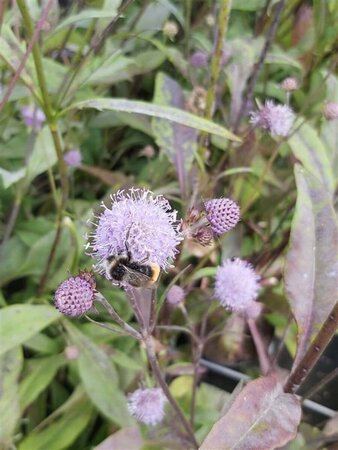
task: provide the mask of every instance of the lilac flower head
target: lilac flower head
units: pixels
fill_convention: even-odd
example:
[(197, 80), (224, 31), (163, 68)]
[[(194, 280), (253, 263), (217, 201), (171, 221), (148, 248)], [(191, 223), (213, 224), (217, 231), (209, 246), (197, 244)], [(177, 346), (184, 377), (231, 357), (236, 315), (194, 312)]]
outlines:
[(68, 316), (75, 317), (79, 316), (87, 312), (92, 307), (94, 298), (96, 293), (95, 289), (96, 285), (92, 273), (88, 272), (80, 272), (80, 274), (74, 277), (70, 277), (59, 285), (55, 293), (55, 298), (54, 303), (56, 308), (62, 313)]
[(250, 121), (253, 125), (269, 131), (272, 135), (281, 136), (287, 136), (291, 129), (295, 118), (294, 114), (292, 110), (289, 106), (285, 105), (275, 105), (272, 101), (268, 100), (263, 107), (261, 107), (259, 111), (250, 113), (251, 117)]
[(324, 115), (327, 120), (333, 120), (338, 118), (338, 103), (330, 102), (329, 102), (325, 104), (324, 109)]
[(197, 68), (201, 68), (205, 67), (208, 63), (208, 55), (205, 53), (201, 51), (197, 51), (193, 53), (190, 58), (190, 63), (193, 67)]
[(217, 271), (215, 279), (215, 289), (214, 293), (216, 298), (220, 301), (221, 305), (236, 312), (245, 313), (246, 309), (251, 308), (252, 304), (257, 298), (259, 286), (259, 278), (250, 264), (247, 262), (238, 258), (233, 259), (228, 259), (224, 261)]
[(298, 89), (299, 87), (299, 85), (298, 80), (292, 77), (286, 77), (281, 84), (281, 88), (285, 91), (287, 92), (291, 92)]
[(162, 389), (158, 388), (146, 388), (142, 389), (138, 389), (128, 396), (128, 409), (131, 415), (139, 421), (144, 423), (148, 425), (155, 425), (159, 423), (163, 420), (164, 416), (164, 407), (166, 402), (166, 398), (163, 393)]
[(166, 299), (168, 303), (172, 306), (177, 306), (183, 302), (185, 298), (185, 294), (184, 289), (177, 285), (173, 285), (169, 290), (167, 293)]
[(103, 262), (113, 255), (126, 255), (129, 250), (132, 260), (139, 262), (143, 261), (157, 264), (164, 270), (170, 267), (169, 260), (173, 259), (178, 252), (177, 247), (183, 237), (179, 229), (180, 225), (177, 221), (177, 211), (171, 209), (169, 202), (161, 195), (157, 196), (145, 189), (132, 189), (128, 191), (122, 190), (111, 196), (112, 203), (109, 208), (102, 204), (104, 211), (99, 215), (95, 230), (92, 235), (92, 242), (86, 246), (91, 249), (91, 255), (99, 260), (99, 271), (104, 274)]
[(64, 160), (68, 166), (73, 167), (78, 167), (81, 165), (82, 161), (82, 156), (80, 150), (76, 148), (70, 150), (64, 154)]
[(45, 120), (45, 115), (41, 109), (37, 108), (33, 105), (26, 105), (21, 109), (21, 113), (23, 120), (27, 127), (31, 127), (32, 128), (36, 131), (40, 130)]
[(238, 205), (233, 201), (227, 198), (219, 198), (217, 199), (212, 199), (205, 202), (204, 206), (207, 213), (207, 218), (214, 234), (221, 235), (233, 228), (238, 223), (240, 216), (240, 210)]

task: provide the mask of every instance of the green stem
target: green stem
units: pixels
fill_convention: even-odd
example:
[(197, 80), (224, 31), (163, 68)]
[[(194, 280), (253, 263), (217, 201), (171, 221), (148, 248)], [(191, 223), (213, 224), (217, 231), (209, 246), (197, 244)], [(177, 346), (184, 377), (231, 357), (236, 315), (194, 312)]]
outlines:
[[(46, 118), (52, 137), (57, 157), (60, 174), (62, 195), (61, 200), (58, 206), (57, 217), (57, 227), (55, 236), (44, 273), (41, 278), (38, 289), (39, 295), (43, 292), (51, 267), (61, 235), (62, 227), (62, 221), (64, 213), (64, 209), (68, 198), (69, 188), (66, 165), (63, 158), (63, 153), (62, 146), (56, 119), (56, 115), (53, 110), (43, 68), (42, 58), (38, 42), (35, 42), (32, 49), (32, 53), (39, 87), (41, 92), (42, 101), (42, 105)], [(17, 4), (20, 10), (25, 28), (28, 40), (32, 40), (34, 32), (34, 26), (26, 4), (25, 0), (17, 0)]]
[[(221, 8), (219, 15), (218, 26), (217, 39), (214, 53), (212, 61), (211, 72), (211, 77), (208, 91), (206, 100), (205, 119), (211, 120), (213, 116), (215, 99), (216, 93), (216, 89), (220, 71), (220, 67), (225, 36), (227, 31), (230, 14), (232, 0), (223, 0)], [(206, 151), (205, 145), (207, 136), (204, 132), (201, 137), (201, 143), (199, 153), (203, 159)]]
[(198, 449), (198, 444), (195, 438), (193, 430), (189, 422), (184, 415), (176, 401), (172, 395), (167, 384), (162, 375), (157, 359), (156, 355), (152, 336), (147, 335), (143, 339), (144, 345), (145, 345), (149, 363), (152, 369), (153, 374), (175, 412), (177, 418), (181, 423), (185, 430), (188, 438), (193, 448)]

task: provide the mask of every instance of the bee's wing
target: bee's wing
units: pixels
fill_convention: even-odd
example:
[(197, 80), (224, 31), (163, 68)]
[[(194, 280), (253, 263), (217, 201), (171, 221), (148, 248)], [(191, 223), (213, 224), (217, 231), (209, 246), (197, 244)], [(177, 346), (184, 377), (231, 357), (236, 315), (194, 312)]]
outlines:
[(137, 287), (138, 286), (143, 286), (147, 284), (148, 284), (151, 279), (150, 277), (142, 273), (135, 270), (133, 270), (126, 266), (124, 266), (125, 269), (127, 274), (126, 281), (130, 284)]

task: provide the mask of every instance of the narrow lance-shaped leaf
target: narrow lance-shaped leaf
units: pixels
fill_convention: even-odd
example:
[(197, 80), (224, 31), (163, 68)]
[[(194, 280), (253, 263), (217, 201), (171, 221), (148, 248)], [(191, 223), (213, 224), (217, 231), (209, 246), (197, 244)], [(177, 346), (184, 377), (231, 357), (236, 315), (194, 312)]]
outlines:
[(297, 199), (295, 212), (291, 228), (290, 245), (286, 260), (285, 281), (285, 286), (290, 306), (298, 327), (298, 346), (296, 362), (304, 356), (312, 337), (324, 322), (337, 300), (338, 272), (338, 232), (337, 223), (330, 195), (325, 187), (311, 174), (305, 169), (296, 164), (295, 171), (297, 190)]
[(117, 373), (112, 362), (105, 352), (83, 334), (67, 320), (64, 324), (73, 343), (79, 350), (78, 364), (80, 376), (87, 394), (98, 409), (107, 417), (115, 423), (121, 426), (126, 426), (135, 423), (127, 411), (127, 402), (123, 392), (119, 389), (118, 382)]
[[(193, 161), (193, 157), (197, 147), (197, 131), (193, 129), (174, 122), (164, 120), (155, 117), (152, 122), (152, 128), (158, 145), (167, 156), (169, 160), (173, 163), (176, 169), (182, 195), (187, 194), (187, 181), (188, 173)], [(178, 83), (163, 73), (159, 73), (156, 78), (154, 103), (158, 104), (172, 106), (184, 110), (185, 102), (183, 91)]]
[(92, 416), (93, 408), (87, 397), (81, 388), (77, 388), (68, 400), (42, 422), (21, 441), (17, 450), (61, 450), (68, 449), (75, 440), (81, 434), (88, 424)]
[(16, 304), (4, 308), (0, 310), (1, 335), (2, 339), (0, 350), (0, 354), (1, 354), (14, 347), (21, 344), (51, 323), (61, 317), (58, 311), (53, 307), (45, 305), (38, 305)]
[(288, 142), (295, 156), (309, 172), (318, 178), (326, 188), (328, 192), (333, 193), (335, 184), (331, 164), (329, 160), (327, 151), (316, 130), (308, 124), (304, 124), (289, 138)]
[(18, 381), (22, 366), (23, 359), (21, 347), (16, 347), (5, 353), (0, 358), (0, 424), (0, 448), (11, 448), (11, 437), (15, 429), (17, 421), (20, 416), (18, 385)]
[(271, 450), (281, 447), (295, 437), (301, 417), (301, 409), (299, 401), (295, 395), (284, 393), (282, 386), (274, 376), (267, 376), (250, 382), (235, 399), (224, 416), (216, 422), (199, 449), (208, 450), (214, 449), (221, 450), (246, 450), (250, 449)]
[(225, 128), (213, 122), (194, 115), (190, 113), (172, 107), (157, 105), (141, 101), (137, 101), (124, 99), (98, 98), (83, 101), (73, 104), (63, 110), (62, 114), (74, 109), (94, 108), (101, 111), (106, 110), (114, 110), (137, 114), (143, 114), (168, 120), (212, 134), (218, 135), (224, 138), (239, 142), (242, 140), (236, 136)]

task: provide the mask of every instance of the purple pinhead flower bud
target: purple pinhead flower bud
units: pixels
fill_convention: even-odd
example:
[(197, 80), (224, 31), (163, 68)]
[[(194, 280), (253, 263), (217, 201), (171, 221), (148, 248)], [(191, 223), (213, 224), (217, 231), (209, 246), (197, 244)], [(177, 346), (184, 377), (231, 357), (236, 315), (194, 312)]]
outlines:
[(253, 125), (269, 131), (272, 135), (281, 136), (287, 136), (292, 128), (295, 116), (292, 110), (289, 106), (285, 105), (276, 105), (271, 101), (268, 100), (262, 108), (259, 111), (250, 113), (251, 117), (250, 121)]
[(287, 92), (291, 92), (298, 89), (299, 87), (299, 85), (298, 80), (292, 77), (286, 77), (281, 84), (281, 88), (285, 91)]
[(235, 259), (227, 259), (218, 268), (215, 279), (215, 288), (214, 295), (220, 302), (223, 307), (239, 313), (245, 313), (247, 309), (253, 315), (252, 304), (257, 298), (259, 286), (259, 277), (249, 263), (236, 257)]
[(110, 279), (106, 272), (106, 264), (107, 260), (121, 255), (129, 257), (132, 261), (158, 265), (161, 269), (165, 270), (171, 267), (170, 262), (178, 252), (177, 247), (183, 238), (180, 228), (180, 224), (177, 220), (177, 211), (171, 209), (169, 202), (161, 195), (156, 196), (151, 192), (145, 189), (132, 189), (128, 191), (122, 190), (111, 196), (112, 203), (109, 208), (103, 204), (104, 210), (98, 217), (96, 228), (91, 237), (91, 242), (87, 244), (87, 248), (91, 250), (91, 256), (98, 259), (98, 270), (105, 276)]
[(144, 423), (148, 425), (155, 425), (159, 423), (163, 420), (164, 416), (164, 407), (166, 402), (166, 398), (160, 388), (145, 388), (141, 389), (138, 389), (128, 396), (128, 409), (131, 415), (139, 421)]
[(80, 150), (76, 148), (75, 148), (71, 150), (70, 150), (64, 154), (64, 160), (68, 166), (73, 167), (78, 167), (81, 165), (82, 161), (82, 156)]
[(168, 303), (172, 306), (177, 306), (182, 303), (184, 302), (185, 297), (185, 293), (183, 289), (179, 286), (177, 285), (173, 285), (169, 290), (167, 293), (166, 299)]
[(197, 68), (201, 68), (206, 67), (206, 66), (208, 63), (208, 55), (205, 53), (201, 51), (197, 51), (193, 53), (190, 58), (190, 63), (193, 67)]
[(204, 206), (207, 213), (207, 218), (214, 234), (221, 235), (233, 228), (238, 223), (240, 216), (240, 210), (238, 205), (233, 201), (227, 198), (220, 198), (218, 199), (212, 199), (207, 201)]
[(324, 109), (324, 115), (327, 120), (333, 120), (338, 118), (338, 103), (330, 102), (329, 102), (325, 104)]
[(22, 108), (21, 112), (23, 120), (27, 127), (30, 127), (36, 131), (40, 130), (45, 120), (45, 115), (41, 109), (37, 108), (33, 105), (27, 105)]
[(77, 276), (69, 278), (60, 284), (55, 293), (54, 305), (62, 313), (68, 316), (75, 317), (82, 315), (91, 309), (96, 292), (96, 284), (92, 272), (80, 272)]

